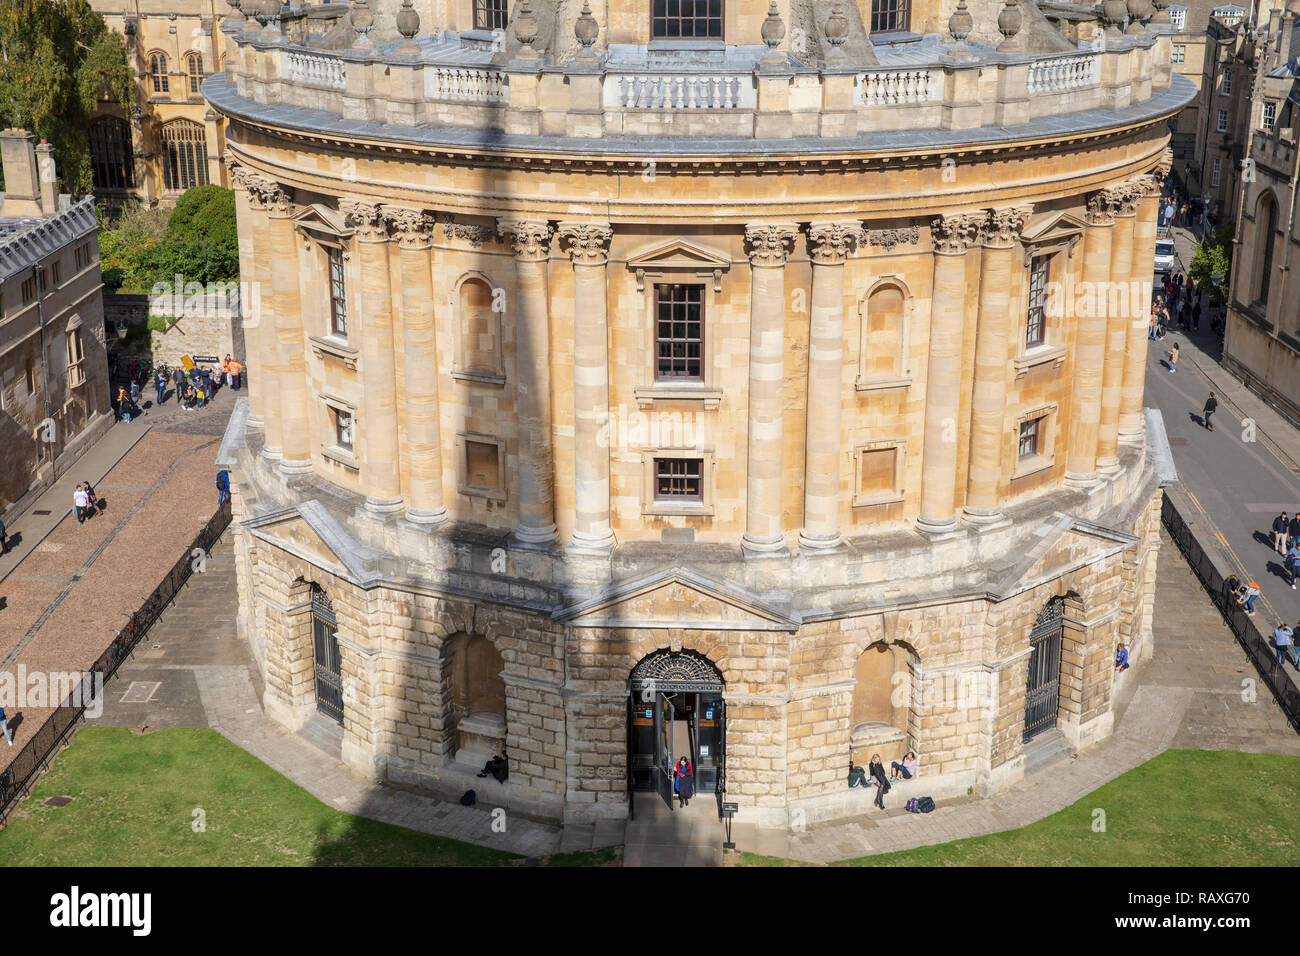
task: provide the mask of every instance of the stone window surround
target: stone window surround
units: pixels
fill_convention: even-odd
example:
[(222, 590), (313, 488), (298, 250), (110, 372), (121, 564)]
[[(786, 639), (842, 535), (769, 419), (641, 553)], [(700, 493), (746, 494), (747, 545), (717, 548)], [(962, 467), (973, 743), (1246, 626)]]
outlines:
[(449, 303), (453, 313), (453, 336), (455, 361), (451, 374), (454, 380), (500, 386), (506, 383), (502, 334), (501, 312), (493, 311), (490, 327), (494, 342), (494, 353), (496, 364), (495, 369), (472, 368), (468, 366), (466, 359), (468, 352), (466, 319), (462, 313), (461, 296), (462, 287), (471, 280), (481, 281), (487, 286), (492, 298), (499, 287), (483, 271), (471, 270), (462, 274), (452, 286)]
[[(912, 370), (906, 367), (910, 343), (910, 329), (914, 314), (914, 296), (902, 275), (890, 273), (879, 276), (868, 288), (858, 302), (860, 322), (858, 371), (854, 390), (861, 391), (881, 390), (910, 387), (913, 379)], [(868, 303), (872, 294), (891, 285), (899, 289), (903, 295), (903, 309), (899, 339), (899, 353), (897, 357), (897, 367), (901, 374), (895, 377), (879, 377), (868, 379), (866, 375), (866, 362), (868, 354), (867, 332), (868, 328)]]
[[(658, 263), (648, 268), (636, 267), (637, 287), (643, 298), (644, 328), (650, 339), (644, 372), (648, 385), (634, 386), (634, 394), (639, 407), (648, 407), (659, 401), (700, 401), (705, 410), (715, 410), (719, 405), (724, 391), (716, 385), (717, 338), (716, 331), (717, 295), (721, 290), (721, 268), (711, 263), (691, 264)], [(656, 284), (701, 284), (705, 285), (702, 303), (703, 345), (702, 380), (657, 380)]]
[[(457, 492), (470, 497), (479, 497), (502, 502), (507, 500), (506, 478), (507, 462), (506, 440), (494, 436), (475, 432), (461, 431), (456, 433), (457, 479)], [(467, 458), (469, 441), (495, 445), (498, 450), (498, 478), (500, 483), (497, 488), (489, 488), (481, 486), (473, 486), (468, 483), (468, 463)]]
[(354, 275), (355, 270), (351, 265), (352, 255), (347, 242), (351, 232), (337, 234), (325, 231), (323, 224), (298, 222), (298, 230), (314, 257), (317, 280), (308, 284), (314, 291), (303, 298), (314, 299), (313, 308), (303, 307), (304, 314), (314, 313), (321, 316), (321, 335), (311, 335), (309, 330), (308, 338), (318, 356), (325, 352), (343, 360), (348, 368), (355, 370), (358, 351), (348, 345), (348, 337), (334, 332), (332, 325), (332, 312), (330, 300), (328, 250), (336, 249), (342, 254), (344, 273), (345, 314), (348, 318), (357, 315), (355, 296), (358, 277)]
[[(339, 463), (352, 472), (359, 472), (360, 464), (355, 454), (359, 432), (356, 406), (347, 401), (329, 394), (321, 394), (319, 398), (326, 408), (328, 435), (321, 443), (321, 455), (327, 459)], [(353, 451), (338, 446), (335, 440), (337, 426), (336, 415), (341, 412), (351, 415), (353, 432)]]
[[(1025, 272), (1011, 290), (1011, 304), (1013, 311), (1020, 315), (1016, 331), (1017, 353), (1014, 359), (1017, 380), (1032, 368), (1051, 362), (1057, 369), (1063, 364), (1069, 347), (1059, 340), (1063, 333), (1062, 326), (1063, 316), (1053, 314), (1051, 309), (1045, 309), (1043, 342), (1031, 348), (1026, 345), (1028, 318), (1028, 278), (1033, 258), (1048, 255), (1048, 301), (1053, 283), (1061, 284), (1081, 232), (1076, 236), (1052, 240), (1043, 244), (1026, 243), (1024, 247)], [(1062, 251), (1066, 254), (1063, 261), (1061, 255)]]
[[(1055, 462), (1055, 446), (1057, 427), (1058, 404), (1054, 402), (1036, 406), (1018, 415), (1010, 432), (1012, 452), (1012, 459), (1014, 463), (1011, 480), (1015, 480), (1029, 476), (1052, 467)], [(1043, 419), (1039, 432), (1039, 453), (1023, 460), (1019, 459), (1018, 450), (1020, 428), (1021, 424), (1034, 419)]]
[[(642, 448), (637, 450), (641, 456), (642, 469), (641, 514), (652, 516), (714, 516), (714, 452), (709, 450), (674, 448)], [(682, 501), (655, 498), (655, 458), (695, 459), (702, 461), (701, 476), (701, 501)]]
[[(903, 439), (888, 439), (855, 443), (853, 450), (853, 490), (852, 507), (864, 507), (902, 502), (905, 498), (906, 452), (907, 441)], [(864, 452), (880, 450), (896, 448), (894, 487), (890, 492), (864, 494), (860, 492), (862, 458)]]

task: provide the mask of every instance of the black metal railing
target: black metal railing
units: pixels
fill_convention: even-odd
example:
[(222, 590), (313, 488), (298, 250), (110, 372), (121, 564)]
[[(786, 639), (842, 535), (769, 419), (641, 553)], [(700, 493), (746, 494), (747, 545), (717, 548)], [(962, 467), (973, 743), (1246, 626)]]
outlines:
[(228, 498), (217, 510), (164, 578), (120, 631), (91, 668), (79, 688), (74, 688), (24, 745), (12, 761), (0, 775), (0, 821), (4, 820), (26, 793), (91, 704), (97, 676), (106, 683), (153, 625), (200, 564), (194, 552), (197, 547), (206, 555), (231, 522), (231, 506)]
[(1171, 537), (1206, 590), (1240, 644), (1271, 691), (1293, 727), (1300, 731), (1300, 689), (1286, 672), (1285, 665), (1277, 660), (1275, 647), (1230, 593), (1226, 582), (1231, 573), (1225, 574), (1197, 536), (1193, 517), (1190, 521), (1184, 516), (1190, 512), (1190, 505), (1178, 491), (1171, 488), (1166, 490), (1162, 508), (1162, 520)]

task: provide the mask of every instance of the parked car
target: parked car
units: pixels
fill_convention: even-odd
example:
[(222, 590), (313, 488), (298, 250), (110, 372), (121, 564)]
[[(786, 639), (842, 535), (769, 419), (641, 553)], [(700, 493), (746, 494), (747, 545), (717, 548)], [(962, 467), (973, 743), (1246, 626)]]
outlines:
[(1174, 270), (1177, 258), (1177, 254), (1173, 240), (1169, 238), (1158, 237), (1155, 244), (1154, 263), (1154, 271), (1158, 274), (1164, 274)]

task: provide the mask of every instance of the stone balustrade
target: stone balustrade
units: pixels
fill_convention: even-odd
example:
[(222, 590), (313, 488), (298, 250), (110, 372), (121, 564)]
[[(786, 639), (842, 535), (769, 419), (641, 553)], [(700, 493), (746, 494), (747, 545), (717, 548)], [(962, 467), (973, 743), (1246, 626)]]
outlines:
[(880, 70), (861, 73), (855, 78), (854, 95), (854, 105), (869, 107), (890, 106), (902, 104), (927, 103), (942, 99), (943, 85), (943, 74), (942, 70), (917, 69), (902, 70)]
[(288, 50), (284, 52), (283, 73), (290, 82), (309, 87), (322, 87), (328, 89), (342, 90), (346, 88), (346, 68), (339, 56), (294, 50)]
[(1095, 51), (1040, 58), (1033, 61), (1030, 65), (1027, 78), (1027, 92), (1032, 96), (1048, 93), (1066, 92), (1096, 86), (1100, 81), (1101, 54)]

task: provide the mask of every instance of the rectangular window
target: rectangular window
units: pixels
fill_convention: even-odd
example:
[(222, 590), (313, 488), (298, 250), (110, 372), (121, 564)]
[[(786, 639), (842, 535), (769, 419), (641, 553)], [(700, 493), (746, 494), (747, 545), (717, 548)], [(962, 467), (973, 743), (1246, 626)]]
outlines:
[(1219, 188), (1221, 178), (1222, 158), (1217, 158), (1213, 160), (1210, 185), (1214, 188)]
[(474, 29), (487, 31), (504, 30), (507, 24), (508, 15), (507, 8), (507, 0), (474, 0)]
[(652, 39), (723, 39), (723, 0), (652, 0)]
[(85, 383), (84, 369), (82, 364), (84, 356), (80, 330), (75, 329), (67, 336), (67, 383), (70, 388), (75, 388)]
[(1042, 418), (1036, 418), (1020, 423), (1018, 450), (1018, 458), (1022, 461), (1037, 456), (1040, 450), (1040, 438)]
[(1035, 256), (1031, 261), (1029, 283), (1026, 346), (1030, 348), (1044, 344), (1045, 338), (1045, 305), (1048, 276), (1048, 256)]
[(1262, 129), (1267, 132), (1271, 132), (1274, 128), (1276, 117), (1276, 103), (1270, 102), (1263, 103), (1262, 118)]
[(35, 277), (29, 277), (23, 280), (21, 287), (21, 296), (23, 304), (27, 304), (35, 300), (36, 296), (36, 281)]
[(465, 443), (466, 463), (466, 485), (472, 488), (496, 491), (501, 488), (500, 471), (500, 447), (493, 443), (466, 439)]
[(870, 30), (871, 34), (890, 32), (907, 31), (910, 26), (910, 0), (872, 0), (871, 9), (871, 25)]
[(1231, 95), (1232, 87), (1232, 74), (1230, 70), (1225, 70), (1221, 80), (1220, 95), (1227, 96)]
[(74, 250), (75, 267), (79, 270), (87, 267), (90, 263), (91, 257), (89, 243), (83, 243)]
[(1186, 49), (1184, 45), (1174, 45), (1172, 48), (1172, 62), (1177, 63), (1183, 63), (1185, 60), (1185, 53)]
[(1218, 110), (1217, 114), (1216, 129), (1218, 133), (1225, 133), (1228, 128), (1228, 112), (1225, 110)]
[(349, 411), (333, 408), (331, 410), (334, 418), (335, 432), (335, 443), (337, 447), (351, 453), (354, 448), (354, 427), (355, 421), (353, 413)]
[(1185, 29), (1186, 13), (1186, 7), (1170, 7), (1169, 12), (1171, 23), (1176, 32), (1181, 32)]
[(25, 375), (25, 382), (29, 395), (34, 395), (36, 381), (34, 360), (30, 357), (26, 360)]
[(656, 500), (686, 501), (703, 502), (703, 461), (698, 459), (654, 458), (654, 495)]
[(656, 307), (656, 374), (658, 379), (703, 379), (703, 285), (655, 285)]
[(343, 253), (341, 249), (334, 247), (327, 247), (328, 267), (328, 285), (331, 319), (331, 333), (346, 338), (347, 334), (347, 316)]

